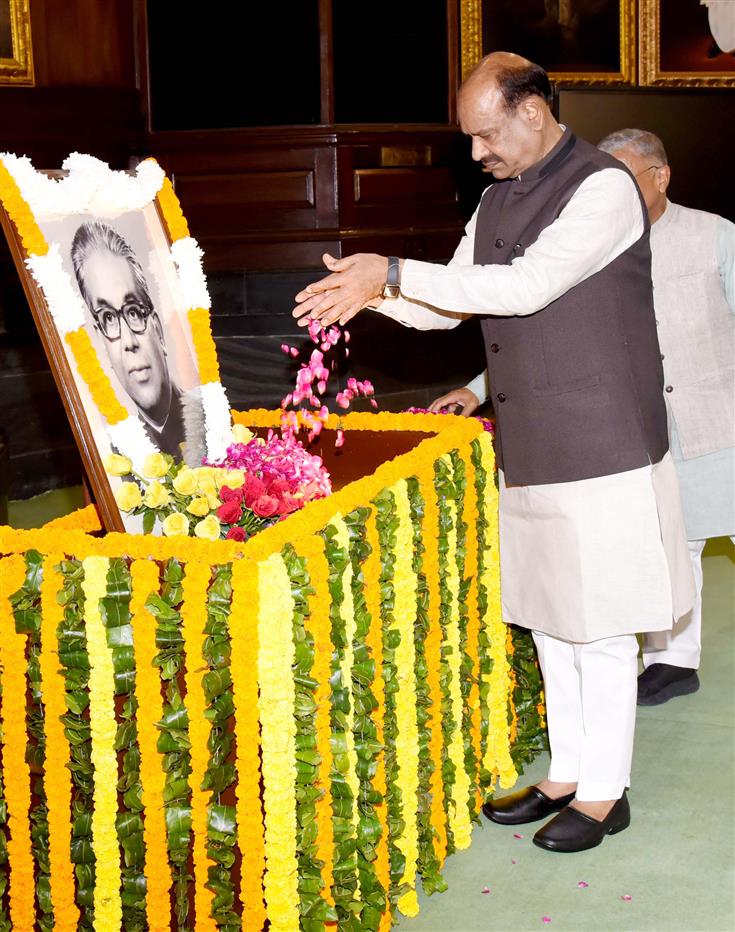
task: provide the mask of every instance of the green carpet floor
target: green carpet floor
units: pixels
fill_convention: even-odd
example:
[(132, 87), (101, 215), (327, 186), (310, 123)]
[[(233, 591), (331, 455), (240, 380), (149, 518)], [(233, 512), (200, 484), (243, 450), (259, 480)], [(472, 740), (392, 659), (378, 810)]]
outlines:
[[(523, 932), (546, 929), (556, 932), (670, 932), (735, 931), (735, 700), (735, 549), (727, 538), (710, 542), (704, 552), (704, 645), (700, 691), (658, 707), (639, 709), (631, 793), (632, 823), (627, 831), (605, 840), (599, 849), (565, 856), (541, 851), (530, 842), (536, 826), (505, 828), (484, 822), (475, 829), (472, 848), (451, 857), (444, 868), (449, 891), (429, 897), (420, 894), (421, 913), (413, 919), (400, 918), (396, 926), (403, 932)], [(10, 523), (17, 527), (33, 527), (81, 505), (81, 487), (43, 494), (26, 502), (10, 502)], [(538, 759), (519, 781), (519, 786), (537, 781), (547, 773), (546, 757)]]

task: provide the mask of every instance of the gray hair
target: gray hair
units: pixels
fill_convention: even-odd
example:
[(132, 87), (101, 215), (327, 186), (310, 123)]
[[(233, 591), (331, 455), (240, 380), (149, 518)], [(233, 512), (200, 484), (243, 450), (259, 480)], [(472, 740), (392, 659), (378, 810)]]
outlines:
[(629, 149), (642, 156), (650, 156), (661, 165), (667, 165), (668, 161), (664, 146), (659, 137), (648, 131), (631, 128), (627, 128), (608, 134), (598, 144), (598, 149), (611, 154), (625, 148)]
[(91, 252), (105, 250), (114, 256), (119, 256), (127, 260), (141, 294), (153, 310), (153, 305), (145, 276), (138, 260), (132, 248), (118, 232), (106, 223), (96, 220), (83, 223), (75, 232), (71, 247), (71, 259), (78, 286), (87, 305), (93, 310), (89, 293), (84, 280), (83, 267)]

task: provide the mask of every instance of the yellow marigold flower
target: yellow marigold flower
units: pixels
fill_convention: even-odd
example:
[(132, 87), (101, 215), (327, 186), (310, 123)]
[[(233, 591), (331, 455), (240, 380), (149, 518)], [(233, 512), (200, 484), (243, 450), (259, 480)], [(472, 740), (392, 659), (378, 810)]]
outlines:
[(148, 478), (154, 479), (163, 477), (169, 472), (169, 465), (162, 453), (153, 453), (146, 456), (144, 461), (143, 470), (143, 474)]
[(142, 499), (139, 487), (133, 482), (124, 482), (115, 492), (115, 499), (120, 509), (127, 512), (133, 510), (141, 505)]
[(188, 535), (190, 526), (188, 518), (184, 514), (176, 512), (166, 517), (162, 524), (162, 528), (164, 535), (169, 536), (184, 535)]
[(117, 454), (110, 454), (105, 461), (104, 466), (107, 473), (114, 476), (124, 476), (129, 474), (132, 469), (132, 463), (127, 457)]
[(149, 484), (144, 496), (144, 501), (145, 505), (151, 508), (156, 509), (163, 507), (169, 504), (170, 500), (169, 490), (161, 483), (155, 481)]
[(187, 511), (192, 514), (199, 517), (203, 517), (208, 514), (211, 509), (207, 496), (196, 496), (187, 506)]
[(236, 443), (245, 444), (249, 442), (255, 436), (253, 432), (242, 424), (237, 423), (233, 425), (233, 437)]
[(220, 524), (216, 516), (211, 514), (195, 525), (194, 533), (197, 537), (213, 541), (219, 539), (220, 535)]
[(173, 480), (173, 487), (175, 491), (182, 495), (193, 495), (197, 489), (197, 477), (193, 469), (187, 468), (183, 468)]

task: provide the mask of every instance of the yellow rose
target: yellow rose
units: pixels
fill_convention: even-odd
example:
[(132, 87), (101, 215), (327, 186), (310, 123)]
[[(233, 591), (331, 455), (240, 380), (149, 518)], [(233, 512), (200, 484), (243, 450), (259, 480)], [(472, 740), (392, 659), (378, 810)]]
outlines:
[(205, 518), (196, 524), (194, 530), (195, 536), (212, 541), (220, 539), (220, 523), (215, 515), (209, 515)]
[(195, 516), (202, 517), (208, 514), (211, 509), (208, 499), (203, 496), (198, 496), (189, 503), (186, 510)]
[(117, 454), (110, 454), (105, 461), (104, 466), (107, 473), (111, 475), (121, 477), (129, 474), (132, 469), (132, 463), (127, 457)]
[(180, 495), (193, 495), (197, 488), (197, 478), (195, 472), (188, 467), (181, 470), (177, 475), (173, 481), (173, 487)]
[(158, 482), (153, 482), (149, 484), (144, 496), (144, 502), (147, 507), (157, 509), (168, 505), (170, 501), (170, 496), (168, 491), (162, 483)]
[(184, 514), (176, 512), (166, 517), (162, 524), (162, 528), (164, 535), (169, 536), (184, 535), (188, 535), (189, 529), (189, 521)]
[(218, 496), (214, 495), (208, 495), (207, 498), (210, 510), (214, 510), (218, 508), (222, 503)]
[(115, 492), (115, 499), (120, 509), (127, 512), (135, 509), (141, 505), (142, 499), (139, 487), (133, 482), (124, 482)]
[(197, 469), (197, 477), (198, 489), (204, 496), (216, 496), (217, 492), (217, 488), (213, 472), (202, 473)]
[(144, 462), (143, 469), (143, 475), (148, 478), (154, 479), (163, 477), (169, 472), (169, 465), (164, 457), (160, 452), (146, 455)]
[(233, 438), (236, 443), (245, 444), (252, 440), (254, 436), (253, 432), (243, 425), (241, 424), (235, 424), (232, 430)]
[(229, 487), (231, 489), (239, 489), (244, 483), (245, 479), (245, 475), (243, 471), (238, 469), (230, 469), (224, 471), (224, 475), (220, 487), (225, 486)]

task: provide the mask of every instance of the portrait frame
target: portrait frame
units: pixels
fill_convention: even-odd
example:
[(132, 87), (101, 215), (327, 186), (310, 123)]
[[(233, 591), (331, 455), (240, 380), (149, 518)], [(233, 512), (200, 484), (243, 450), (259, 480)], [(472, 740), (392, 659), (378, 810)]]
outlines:
[[(550, 80), (557, 84), (576, 85), (634, 85), (636, 78), (636, 31), (635, 0), (615, 0), (618, 4), (619, 42), (619, 59), (615, 68), (608, 71), (591, 67), (576, 69), (572, 67), (547, 68)], [(460, 23), (462, 79), (486, 53), (496, 50), (487, 47), (487, 30), (484, 24), (487, 17), (491, 15), (496, 0), (460, 0)], [(546, 68), (543, 61), (537, 62)]]
[[(33, 59), (30, 16), (30, 0), (2, 0), (3, 7), (0, 11), (0, 85), (33, 85), (35, 81)], [(8, 3), (7, 14), (4, 8), (4, 3)]]
[[(733, 65), (728, 69), (717, 69), (717, 61), (707, 61), (706, 54), (702, 55), (702, 18), (708, 14), (703, 5), (692, 9), (691, 22), (686, 30), (686, 43), (678, 50), (662, 50), (662, 44), (670, 31), (668, 19), (672, 13), (662, 14), (662, 0), (640, 0), (639, 15), (639, 64), (640, 84), (646, 86), (697, 87), (735, 87), (735, 57), (728, 55)], [(675, 15), (681, 18), (682, 12), (678, 9)]]
[[(124, 513), (114, 496), (123, 479), (116, 473), (108, 474), (105, 464), (112, 452), (123, 455), (141, 475), (148, 456), (163, 452), (183, 459), (188, 448), (197, 459), (220, 460), (233, 440), (231, 413), (220, 379), (216, 350), (211, 332), (210, 303), (201, 261), (203, 253), (191, 237), (171, 184), (155, 161), (147, 158), (134, 172), (114, 171), (94, 157), (73, 153), (60, 171), (37, 171), (28, 159), (6, 154), (0, 157), (0, 220), (82, 460), (88, 484), (106, 530), (141, 533), (141, 518)], [(79, 241), (101, 231), (129, 250), (117, 255), (104, 243), (89, 238), (85, 254), (78, 250)], [(117, 336), (100, 325), (99, 302), (117, 328)], [(163, 425), (151, 425), (150, 410), (163, 399)], [(170, 424), (179, 456), (161, 442)], [(101, 286), (93, 285), (93, 258), (102, 265)], [(111, 283), (118, 281), (120, 298), (104, 297)], [(123, 344), (138, 341), (136, 349)], [(177, 443), (186, 441), (183, 453)]]

